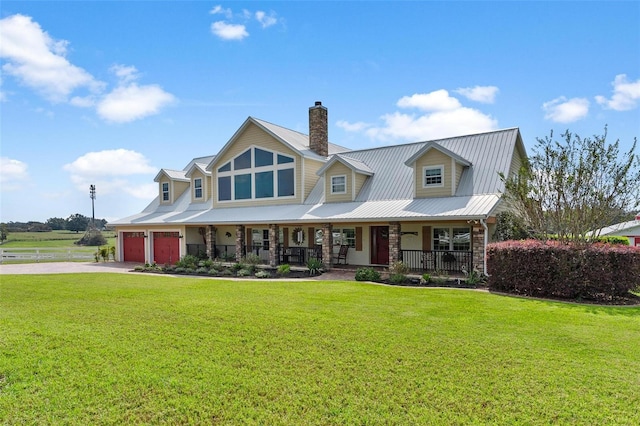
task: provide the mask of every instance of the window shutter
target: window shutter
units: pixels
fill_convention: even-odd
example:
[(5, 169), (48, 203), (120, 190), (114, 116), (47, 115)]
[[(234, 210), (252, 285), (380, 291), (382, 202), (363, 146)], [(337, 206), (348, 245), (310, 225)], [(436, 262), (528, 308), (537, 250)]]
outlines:
[(423, 226), (422, 229), (422, 250), (432, 250), (432, 241), (431, 226)]
[(252, 240), (252, 229), (250, 228), (246, 228), (245, 245), (249, 251), (250, 250), (253, 243)]
[(355, 227), (355, 250), (358, 251), (362, 251), (362, 227)]
[(283, 230), (283, 246), (285, 249), (289, 247), (289, 229), (286, 227), (284, 227)]
[(307, 239), (308, 243), (307, 247), (312, 248), (314, 247), (315, 243), (315, 232), (314, 227), (308, 227), (307, 232)]

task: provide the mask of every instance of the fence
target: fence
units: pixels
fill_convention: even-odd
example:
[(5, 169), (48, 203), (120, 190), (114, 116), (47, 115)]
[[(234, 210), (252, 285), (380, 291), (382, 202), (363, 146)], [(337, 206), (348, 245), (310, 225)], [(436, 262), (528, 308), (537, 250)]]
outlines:
[(10, 248), (8, 249), (0, 249), (0, 263), (9, 262), (33, 262), (48, 261), (46, 262), (64, 261), (95, 260), (94, 252), (98, 249), (93, 251), (65, 248)]
[(472, 264), (473, 260), (473, 253), (470, 251), (446, 251), (432, 250), (428, 251), (418, 250), (402, 250), (402, 261), (415, 271), (431, 271), (454, 272), (471, 271), (473, 268)]

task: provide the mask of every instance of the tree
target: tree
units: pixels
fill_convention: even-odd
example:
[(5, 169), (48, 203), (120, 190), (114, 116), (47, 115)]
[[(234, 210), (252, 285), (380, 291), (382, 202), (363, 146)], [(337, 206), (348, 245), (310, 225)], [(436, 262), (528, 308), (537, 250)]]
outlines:
[(81, 231), (85, 231), (89, 225), (90, 219), (83, 215), (77, 213), (70, 216), (67, 220), (66, 230), (73, 231), (77, 233)]
[(8, 227), (6, 223), (1, 223), (0, 226), (0, 243), (4, 242), (8, 237)]
[(66, 228), (67, 222), (64, 218), (60, 218), (54, 217), (53, 218), (49, 218), (46, 222), (46, 226), (47, 225), (53, 230), (65, 230)]
[(526, 226), (544, 240), (554, 233), (560, 241), (590, 242), (598, 236), (597, 230), (613, 223), (622, 211), (635, 211), (640, 204), (640, 158), (635, 152), (637, 138), (628, 152), (620, 154), (619, 140), (611, 144), (606, 143), (607, 131), (606, 126), (603, 134), (583, 139), (567, 130), (560, 141), (553, 140), (553, 133), (543, 139), (538, 138), (533, 156), (528, 159), (516, 175), (508, 177), (500, 174), (505, 186), (504, 198), (515, 213), (524, 220)]

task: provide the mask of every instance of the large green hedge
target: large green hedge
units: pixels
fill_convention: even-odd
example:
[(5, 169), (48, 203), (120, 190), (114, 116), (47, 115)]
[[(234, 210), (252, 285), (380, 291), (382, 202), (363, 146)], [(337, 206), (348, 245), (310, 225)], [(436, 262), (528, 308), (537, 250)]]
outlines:
[(489, 275), (488, 285), (491, 290), (531, 296), (602, 301), (610, 301), (631, 296), (630, 291), (640, 289), (640, 248), (621, 245), (595, 244), (585, 246), (560, 243), (553, 241), (524, 240), (526, 241), (508, 241), (490, 244), (487, 250), (487, 267)]

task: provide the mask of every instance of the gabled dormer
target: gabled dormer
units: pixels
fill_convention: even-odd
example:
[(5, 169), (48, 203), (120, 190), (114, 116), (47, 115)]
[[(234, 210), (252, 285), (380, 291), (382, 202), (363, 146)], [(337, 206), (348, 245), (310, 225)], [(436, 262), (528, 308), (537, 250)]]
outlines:
[(154, 179), (159, 185), (159, 199), (161, 205), (166, 205), (173, 204), (184, 192), (189, 187), (190, 181), (185, 175), (185, 172), (166, 169), (161, 169)]
[(191, 203), (205, 202), (209, 200), (211, 192), (210, 188), (211, 184), (211, 173), (205, 170), (205, 165), (194, 163), (190, 167), (186, 172), (185, 177), (189, 179), (191, 191)]
[(367, 178), (373, 175), (373, 171), (363, 162), (340, 154), (336, 154), (322, 167), (317, 171), (317, 175), (320, 176), (324, 183), (325, 202), (347, 202), (354, 201), (362, 188)]
[(455, 194), (462, 175), (465, 168), (469, 168), (473, 165), (468, 160), (442, 146), (436, 142), (428, 142), (404, 163), (413, 169), (414, 198), (444, 197), (456, 195)]

